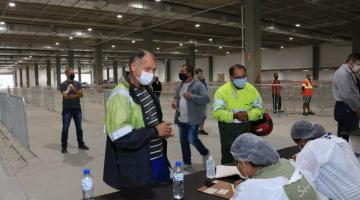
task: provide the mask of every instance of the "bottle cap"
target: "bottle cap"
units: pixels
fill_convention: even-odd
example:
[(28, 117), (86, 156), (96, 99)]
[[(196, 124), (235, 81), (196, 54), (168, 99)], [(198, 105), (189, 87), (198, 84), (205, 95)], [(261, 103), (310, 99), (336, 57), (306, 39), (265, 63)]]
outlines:
[(181, 167), (182, 166), (182, 162), (178, 161), (177, 161), (175, 165), (177, 167)]
[(90, 169), (85, 168), (83, 171), (83, 174), (86, 175), (90, 174)]
[(210, 156), (209, 155), (208, 160), (213, 160), (213, 158), (214, 157)]

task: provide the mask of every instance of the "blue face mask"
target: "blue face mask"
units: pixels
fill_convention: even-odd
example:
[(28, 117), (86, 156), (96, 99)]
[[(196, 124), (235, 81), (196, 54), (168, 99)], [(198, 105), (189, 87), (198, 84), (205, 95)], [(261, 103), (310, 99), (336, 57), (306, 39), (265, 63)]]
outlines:
[(247, 83), (247, 78), (245, 77), (246, 78), (235, 79), (234, 78), (233, 83), (237, 88), (241, 89), (244, 88), (246, 83)]

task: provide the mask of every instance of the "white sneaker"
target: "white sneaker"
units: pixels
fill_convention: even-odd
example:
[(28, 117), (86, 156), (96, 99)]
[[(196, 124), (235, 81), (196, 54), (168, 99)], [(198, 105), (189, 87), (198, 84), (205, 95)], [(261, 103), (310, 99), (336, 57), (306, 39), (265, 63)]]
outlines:
[(203, 167), (207, 168), (206, 167), (207, 163), (206, 163), (209, 158), (210, 154), (211, 155), (209, 151), (208, 154), (204, 156), (202, 156), (203, 162), (202, 161)]

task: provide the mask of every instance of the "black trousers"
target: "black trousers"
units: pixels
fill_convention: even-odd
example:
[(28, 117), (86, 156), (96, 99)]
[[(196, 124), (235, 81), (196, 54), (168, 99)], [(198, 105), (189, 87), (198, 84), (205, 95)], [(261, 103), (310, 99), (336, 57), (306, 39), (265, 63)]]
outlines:
[(277, 95), (273, 93), (272, 92), (273, 107), (273, 111), (280, 111), (281, 109), (281, 95)]
[(359, 127), (359, 118), (358, 118), (356, 113), (349, 108), (344, 102), (339, 102), (337, 101), (335, 105), (334, 112), (334, 117), (335, 119), (338, 123), (338, 128), (337, 133), (338, 137), (341, 137), (346, 140), (349, 141), (349, 136), (347, 135), (341, 134), (343, 133), (347, 133), (358, 129)]
[(221, 144), (221, 154), (222, 152), (221, 164), (233, 164), (233, 157), (230, 152), (231, 146), (237, 137), (243, 133), (250, 132), (250, 122), (240, 123), (228, 123), (218, 122)]

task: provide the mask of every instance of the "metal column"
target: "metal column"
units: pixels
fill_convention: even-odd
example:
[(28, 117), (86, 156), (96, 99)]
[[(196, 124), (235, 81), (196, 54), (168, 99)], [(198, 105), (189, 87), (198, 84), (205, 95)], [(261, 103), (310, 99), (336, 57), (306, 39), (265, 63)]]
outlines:
[(245, 51), (245, 65), (247, 69), (247, 73), (249, 81), (253, 83), (260, 83), (261, 63), (261, 53), (260, 49), (261, 45), (261, 40), (260, 7), (261, 7), (260, 0), (245, 0), (244, 8), (245, 30), (245, 39), (244, 43)]
[(319, 76), (320, 62), (320, 46), (313, 46), (312, 49), (313, 63), (312, 61), (313, 67), (312, 65), (313, 79), (315, 80), (319, 80)]
[(69, 50), (68, 53), (68, 67), (73, 68), (74, 68), (74, 54), (72, 50)]
[(19, 72), (20, 84), (19, 82), (21, 89), (23, 86), (23, 78), (22, 67), (21, 69), (20, 67)]
[(171, 78), (171, 61), (170, 59), (166, 59), (166, 65), (165, 80), (166, 82), (170, 82)]
[(50, 60), (46, 60), (46, 72), (47, 82), (47, 86), (51, 86), (51, 64)]
[(38, 67), (38, 63), (35, 63), (34, 66), (34, 70), (35, 82), (35, 86), (36, 88), (39, 87), (39, 78)]
[(114, 83), (118, 84), (118, 70), (117, 72), (118, 68), (117, 61), (113, 61), (113, 79)]
[(61, 69), (60, 56), (58, 53), (56, 56), (56, 75), (57, 87), (59, 88), (61, 84)]
[(26, 87), (29, 88), (30, 88), (30, 76), (29, 71), (29, 67), (27, 64), (26, 69)]
[(209, 70), (208, 68), (209, 74), (209, 81), (212, 82), (213, 80), (213, 56), (209, 56), (208, 58), (208, 62)]
[(82, 65), (78, 64), (78, 81), (81, 82), (82, 82), (81, 77), (81, 66)]
[(195, 58), (196, 60), (195, 49), (195, 45), (190, 45), (189, 48), (189, 64), (190, 64), (195, 68), (196, 68), (195, 63), (196, 65), (196, 61)]
[[(97, 45), (95, 48), (94, 55), (94, 83), (100, 85), (101, 85), (103, 81), (103, 77), (102, 60), (102, 47), (101, 45)], [(101, 41), (97, 40), (96, 39), (96, 43), (98, 43)]]

